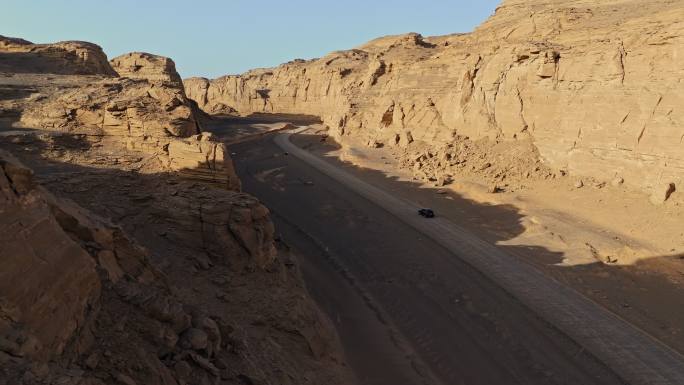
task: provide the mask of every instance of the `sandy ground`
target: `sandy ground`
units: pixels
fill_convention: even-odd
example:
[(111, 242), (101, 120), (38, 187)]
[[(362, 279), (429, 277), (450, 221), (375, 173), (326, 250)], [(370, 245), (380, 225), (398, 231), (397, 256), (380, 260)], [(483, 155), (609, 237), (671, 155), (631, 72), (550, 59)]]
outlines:
[[(524, 180), (522, 188), (511, 192), (504, 191), (493, 194), (488, 191), (489, 186), (479, 178), (458, 175), (451, 184), (441, 187), (421, 182), (420, 187), (434, 190), (438, 192), (451, 191), (467, 199), (494, 205), (511, 205), (517, 208), (524, 218), (520, 223), (526, 231), (520, 233), (515, 229), (516, 236), (501, 244), (542, 246), (564, 254), (560, 264), (571, 266), (599, 262), (618, 265), (632, 265), (659, 258), (659, 264), (650, 264), (651, 268), (662, 267), (661, 272), (667, 274), (676, 283), (684, 282), (684, 256), (684, 192), (675, 192), (663, 206), (656, 206), (650, 203), (648, 195), (634, 190), (622, 184), (614, 185), (607, 181), (597, 181), (579, 177), (561, 176), (543, 180)], [(404, 181), (414, 182), (418, 181), (410, 170), (398, 167), (394, 160), (399, 150), (382, 148), (372, 149), (352, 139), (345, 139), (344, 148), (329, 141), (321, 143), (320, 138), (312, 138), (306, 145), (311, 149), (363, 168), (368, 168), (380, 171), (389, 177)], [(582, 181), (582, 187), (577, 187), (578, 181)], [(500, 231), (506, 231), (506, 227), (499, 227)], [(663, 263), (666, 259), (676, 263)]]

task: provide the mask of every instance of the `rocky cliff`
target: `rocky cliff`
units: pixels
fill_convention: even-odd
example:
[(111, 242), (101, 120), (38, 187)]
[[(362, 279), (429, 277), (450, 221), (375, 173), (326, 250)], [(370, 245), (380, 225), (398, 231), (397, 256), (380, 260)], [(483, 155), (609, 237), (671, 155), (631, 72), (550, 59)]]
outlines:
[[(334, 362), (339, 362), (331, 326), (306, 296), (296, 274), (286, 270), (274, 247), (273, 228), (266, 208), (247, 195), (214, 188), (197, 195), (197, 186), (178, 180), (166, 187), (162, 184), (169, 176), (136, 177), (123, 173), (96, 171), (81, 167), (68, 171), (71, 166), (50, 167), (30, 156), (25, 158), (44, 170), (36, 174), (7, 152), (0, 151), (0, 262), (0, 384), (32, 384), (55, 383), (79, 385), (134, 384), (243, 383), (248, 380), (268, 384), (284, 372), (293, 379), (308, 371), (344, 384), (347, 374)], [(116, 226), (92, 211), (108, 215), (125, 227)], [(281, 350), (268, 349), (277, 342), (290, 349), (286, 354)], [(66, 151), (70, 146), (53, 143), (53, 150)], [(16, 151), (17, 143), (9, 145), (0, 140), (1, 147)], [(142, 245), (127, 236), (126, 230), (136, 234)], [(43, 183), (58, 193), (59, 197), (44, 189)], [(122, 183), (122, 179), (135, 184), (134, 190)], [(254, 330), (255, 319), (264, 327)], [(77, 179), (79, 187), (74, 190), (71, 183)], [(18, 148), (28, 145), (25, 136)]]
[[(256, 199), (242, 192), (224, 145), (203, 132), (170, 59), (136, 53), (108, 62), (104, 56), (98, 62), (103, 70), (83, 75), (73, 71), (80, 62), (55, 62), (53, 56), (35, 55), (16, 62), (0, 60), (0, 324), (0, 384), (157, 384), (162, 385), (272, 383), (350, 383), (350, 375), (345, 368), (333, 327), (308, 296), (287, 248), (277, 243), (269, 211)], [(59, 45), (41, 45), (37, 51), (59, 52)], [(0, 46), (0, 58), (16, 49)], [(20, 39), (5, 39), (19, 45), (31, 44)]]
[[(203, 134), (195, 114), (194, 105), (185, 95), (180, 78), (171, 59), (149, 54), (133, 53), (113, 59), (111, 66), (102, 52), (103, 60), (98, 62), (105, 70), (93, 77), (75, 76), (56, 78), (41, 78), (33, 74), (21, 74), (22, 66), (18, 69), (14, 66), (5, 68), (9, 84), (2, 88), (8, 95), (1, 104), (6, 115), (11, 110), (18, 116), (13, 126), (83, 135), (89, 139), (101, 141), (123, 153), (135, 153), (159, 163), (159, 167), (174, 170), (195, 178), (220, 184), (230, 189), (239, 189), (239, 183), (224, 145), (212, 139), (209, 134)], [(46, 63), (62, 68), (63, 63), (52, 63), (52, 59), (39, 56), (31, 59), (32, 66), (28, 67), (39, 73), (53, 73)], [(27, 92), (26, 98), (16, 98), (13, 92)], [(41, 49), (57, 49), (50, 45), (40, 45)], [(87, 47), (98, 47), (92, 44), (83, 43)]]
[(351, 50), (335, 52), (314, 61), (296, 60), (271, 69), (254, 70), (239, 76), (227, 76), (212, 80), (197, 78), (185, 80), (186, 94), (208, 112), (220, 106), (232, 107), (244, 115), (253, 112), (307, 113), (320, 116), (342, 142), (349, 135), (366, 139), (373, 145), (408, 146), (412, 141), (447, 147), (466, 138), (476, 140), (532, 142), (547, 166), (576, 174), (607, 180), (620, 176), (628, 184), (650, 191), (684, 183), (683, 133), (684, 62), (679, 58), (684, 41), (684, 4), (680, 1), (612, 0), (599, 2), (583, 0), (505, 0), (494, 15), (472, 33), (425, 38), (417, 34), (383, 37)]

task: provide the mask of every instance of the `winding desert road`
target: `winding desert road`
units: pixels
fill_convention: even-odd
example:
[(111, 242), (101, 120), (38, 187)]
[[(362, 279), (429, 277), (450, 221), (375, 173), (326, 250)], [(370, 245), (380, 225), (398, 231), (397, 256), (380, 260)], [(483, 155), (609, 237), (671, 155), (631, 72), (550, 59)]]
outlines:
[(289, 132), (231, 146), (238, 171), (246, 191), (260, 198), (272, 210), (277, 227), (285, 239), (301, 256), (304, 273), (309, 289), (337, 326), (350, 364), (363, 384), (617, 384), (684, 384), (684, 358), (679, 354), (578, 293), (463, 229), (447, 218), (424, 219), (416, 214), (417, 206), (370, 184), (291, 143)]

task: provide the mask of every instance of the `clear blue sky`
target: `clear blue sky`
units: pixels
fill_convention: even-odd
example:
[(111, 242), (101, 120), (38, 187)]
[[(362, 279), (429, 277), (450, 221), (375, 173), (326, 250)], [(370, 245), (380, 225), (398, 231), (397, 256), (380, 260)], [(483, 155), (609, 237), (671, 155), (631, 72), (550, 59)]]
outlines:
[(101, 45), (110, 58), (130, 51), (143, 51), (171, 57), (183, 77), (196, 76), (215, 77), (243, 72), (251, 68), (273, 66), (292, 59), (320, 57), (333, 50), (352, 48), (374, 38), (384, 35), (415, 32), (428, 36), (470, 31), (492, 14), (500, 0), (259, 0), (198, 0), (192, 1), (162, 0), (2, 0), (0, 16), (0, 35), (19, 37), (38, 43), (66, 40), (85, 40)]

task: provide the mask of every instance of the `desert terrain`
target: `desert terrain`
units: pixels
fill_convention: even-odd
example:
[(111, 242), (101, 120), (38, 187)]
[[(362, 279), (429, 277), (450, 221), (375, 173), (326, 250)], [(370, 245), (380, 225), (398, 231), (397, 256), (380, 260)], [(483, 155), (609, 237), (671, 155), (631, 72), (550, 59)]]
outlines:
[[(684, 1), (610, 0), (504, 0), (489, 19), (470, 33), (428, 37), (415, 33), (382, 37), (317, 59), (292, 61), (279, 66), (215, 78), (181, 78), (171, 58), (137, 51), (109, 59), (97, 44), (77, 41), (37, 44), (15, 37), (0, 37), (0, 385), (29, 384), (128, 385), (293, 384), (684, 384), (684, 85)], [(417, 215), (420, 207), (434, 210), (434, 219)]]
[(200, 112), (186, 96), (171, 59), (136, 52), (108, 61), (97, 45), (75, 42), (38, 46), (22, 40), (2, 38), (3, 72), (0, 79), (2, 121), (0, 125), (1, 257), (0, 282), (0, 384), (77, 384), (350, 383), (353, 376), (346, 367), (337, 336), (329, 320), (308, 296), (292, 254), (277, 240), (268, 210), (257, 199), (240, 191), (240, 184), (224, 145), (202, 131), (197, 119)]

